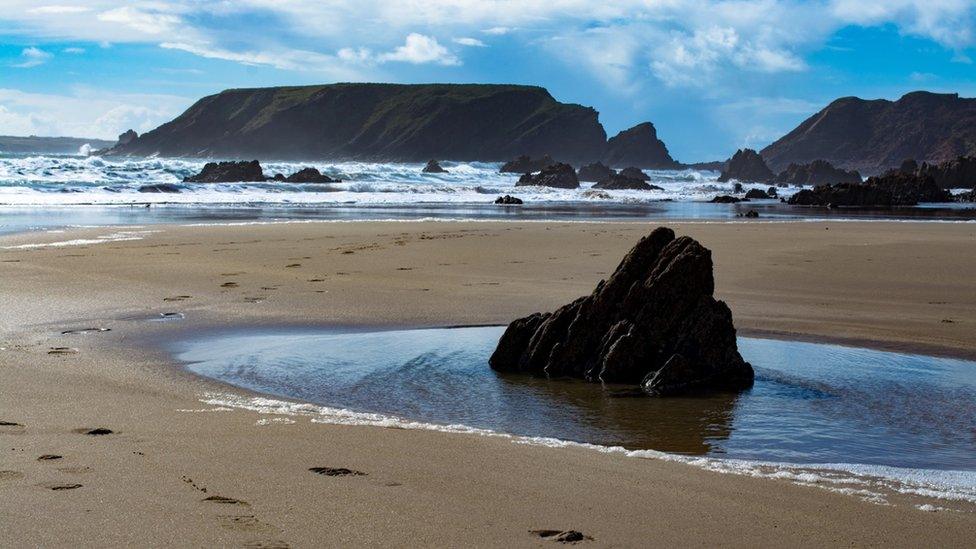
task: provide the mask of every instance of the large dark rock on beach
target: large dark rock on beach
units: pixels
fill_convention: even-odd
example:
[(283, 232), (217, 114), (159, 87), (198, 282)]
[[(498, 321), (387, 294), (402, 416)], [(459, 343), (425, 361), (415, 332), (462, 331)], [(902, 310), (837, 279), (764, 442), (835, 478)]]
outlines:
[(616, 174), (616, 171), (600, 162), (595, 162), (595, 163), (584, 165), (580, 167), (577, 173), (579, 181), (584, 182), (600, 182)]
[(593, 293), (564, 306), (552, 313), (538, 313), (516, 320), (508, 326), (489, 362), (493, 369), (506, 372), (522, 372), (540, 376), (578, 378), (593, 382), (639, 384), (648, 394), (662, 396), (709, 390), (742, 390), (752, 385), (754, 376), (752, 368), (738, 353), (731, 312), (726, 303), (714, 299), (713, 265), (710, 251), (689, 237), (676, 238), (672, 229), (661, 227), (639, 241), (608, 279), (599, 283)]
[(432, 159), (427, 162), (426, 166), (422, 170), (423, 173), (447, 173), (447, 170), (440, 166), (437, 160)]
[(538, 158), (532, 158), (527, 155), (522, 155), (503, 164), (500, 170), (501, 173), (520, 173), (520, 174), (537, 172), (551, 165), (556, 164), (556, 161), (547, 154)]
[(334, 183), (339, 181), (323, 174), (315, 168), (308, 167), (300, 170), (284, 178), (284, 182), (295, 183)]
[(523, 200), (517, 197), (514, 197), (510, 195), (505, 195), (503, 196), (497, 197), (493, 204), (504, 205), (523, 205)]
[(725, 169), (721, 172), (718, 182), (726, 182), (734, 180), (745, 182), (769, 182), (776, 176), (768, 167), (761, 156), (754, 149), (740, 149), (727, 161)]
[(647, 191), (654, 190), (663, 190), (663, 188), (655, 185), (652, 185), (643, 180), (626, 176), (621, 173), (611, 175), (611, 176), (593, 185), (592, 189), (615, 190), (643, 190)]
[(213, 162), (207, 163), (199, 174), (192, 176), (185, 177), (183, 182), (206, 183), (235, 182), (262, 182), (266, 180), (262, 167), (256, 159), (251, 161), (243, 161)]
[(798, 186), (846, 183), (862, 183), (862, 176), (855, 170), (845, 170), (835, 167), (825, 160), (817, 160), (807, 164), (792, 163), (773, 180), (774, 183)]
[(574, 189), (579, 188), (579, 181), (575, 171), (570, 165), (562, 163), (557, 163), (543, 169), (537, 174), (526, 173), (522, 175), (515, 186), (539, 186), (570, 189)]
[(954, 200), (949, 192), (940, 188), (931, 177), (898, 172), (879, 177), (872, 177), (862, 184), (845, 183), (834, 185), (823, 185), (797, 192), (787, 202), (792, 205), (840, 207), (877, 207), (910, 206), (926, 202), (949, 202)]
[(654, 125), (648, 121), (621, 132), (607, 141), (607, 149), (602, 160), (611, 166), (637, 166), (653, 169), (678, 169), (680, 165), (670, 155), (665, 145), (658, 137)]

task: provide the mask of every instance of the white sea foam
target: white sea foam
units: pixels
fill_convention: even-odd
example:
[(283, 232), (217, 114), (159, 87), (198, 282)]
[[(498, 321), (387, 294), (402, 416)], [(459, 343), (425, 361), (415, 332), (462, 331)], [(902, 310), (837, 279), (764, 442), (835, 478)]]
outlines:
[(101, 244), (113, 242), (141, 240), (150, 234), (160, 232), (156, 230), (124, 230), (122, 231), (116, 231), (93, 238), (86, 238), (49, 242), (39, 242), (14, 245), (0, 246), (0, 249), (9, 249), (13, 250), (20, 249), (55, 248)]
[[(911, 504), (923, 511), (945, 510), (964, 510), (972, 512), (976, 503), (976, 472), (915, 469), (859, 464), (798, 464), (671, 454), (654, 450), (630, 450), (617, 446), (607, 446), (542, 437), (519, 436), (460, 424), (445, 425), (411, 420), (384, 414), (357, 412), (345, 409), (259, 397), (248, 397), (227, 393), (212, 392), (203, 394), (200, 402), (220, 408), (234, 408), (287, 418), (308, 417), (312, 423), (436, 431), (507, 439), (514, 443), (560, 448), (578, 448), (635, 458), (654, 459), (681, 463), (718, 473), (739, 475), (783, 481), (859, 498), (875, 504), (890, 505), (893, 498), (908, 498)], [(953, 503), (958, 504), (959, 509), (942, 507)], [(279, 423), (268, 418), (267, 424)]]

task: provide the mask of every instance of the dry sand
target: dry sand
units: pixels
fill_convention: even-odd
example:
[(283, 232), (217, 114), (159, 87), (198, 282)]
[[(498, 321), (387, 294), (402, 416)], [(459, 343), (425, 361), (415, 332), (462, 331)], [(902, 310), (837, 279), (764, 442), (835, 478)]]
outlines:
[[(296, 223), (269, 225), (143, 228), (138, 240), (34, 248), (21, 245), (98, 239), (119, 230), (93, 229), (0, 237), (0, 349), (0, 420), (22, 424), (0, 426), (0, 546), (96, 546), (115, 545), (293, 547), (354, 545), (523, 546), (554, 544), (529, 534), (532, 529), (577, 529), (592, 537), (591, 546), (704, 545), (843, 545), (968, 546), (976, 536), (976, 513), (922, 511), (896, 497), (888, 507), (789, 482), (720, 474), (677, 463), (612, 455), (581, 449), (553, 449), (480, 436), (308, 423), (258, 425), (265, 416), (243, 410), (213, 411), (199, 400), (205, 390), (242, 393), (183, 373), (157, 344), (218, 326), (290, 324), (408, 326), (502, 323), (535, 310), (547, 310), (589, 291), (652, 224), (439, 223)], [(729, 302), (740, 331), (975, 357), (976, 313), (976, 225), (937, 223), (817, 223), (670, 224), (679, 233), (695, 237), (714, 251), (718, 297)], [(329, 477), (307, 471), (314, 466), (351, 468), (368, 475)], [(166, 312), (185, 313), (183, 321), (160, 323), (144, 320)], [(97, 426), (114, 430), (112, 435), (88, 436), (74, 431)], [(61, 334), (65, 329), (111, 328), (101, 333)], [(42, 454), (58, 454), (62, 459), (37, 461)], [(215, 495), (237, 502), (206, 501)]]

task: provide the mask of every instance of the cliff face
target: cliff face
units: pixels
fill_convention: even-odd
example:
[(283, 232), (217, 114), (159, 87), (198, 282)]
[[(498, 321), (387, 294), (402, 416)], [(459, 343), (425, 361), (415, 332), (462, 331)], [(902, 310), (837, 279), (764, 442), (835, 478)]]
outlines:
[(406, 161), (425, 161), (431, 158), (497, 161), (523, 154), (534, 156), (549, 154), (562, 161), (580, 162), (601, 159), (606, 146), (606, 134), (593, 108), (557, 102), (543, 87), (507, 85), (456, 85), (336, 84), (332, 85), (229, 90), (201, 99), (176, 119), (129, 142), (113, 148), (108, 154), (207, 157), (249, 157), (287, 159), (352, 159)]
[(621, 168), (631, 166), (654, 169), (676, 169), (680, 166), (670, 155), (665, 145), (657, 136), (655, 127), (649, 122), (645, 122), (621, 132), (608, 141), (604, 160), (609, 166)]
[(909, 158), (936, 164), (959, 156), (976, 154), (976, 99), (961, 98), (956, 94), (937, 94), (926, 92), (912, 92), (893, 102), (886, 100), (867, 100), (851, 97), (836, 100), (783, 137), (761, 151), (762, 156), (774, 171), (781, 171), (791, 163), (805, 164), (817, 160), (825, 160), (840, 168), (855, 169), (868, 174), (875, 174), (899, 166), (903, 159)]

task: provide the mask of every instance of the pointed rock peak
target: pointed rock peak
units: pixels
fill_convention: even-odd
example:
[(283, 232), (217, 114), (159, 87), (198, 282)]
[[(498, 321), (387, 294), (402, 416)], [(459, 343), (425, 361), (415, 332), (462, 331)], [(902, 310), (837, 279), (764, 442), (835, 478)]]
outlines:
[(679, 164), (671, 157), (665, 145), (658, 137), (654, 125), (649, 122), (643, 122), (629, 129), (622, 131), (608, 141), (607, 150), (604, 156), (604, 161), (611, 166), (628, 165), (635, 165), (642, 168), (663, 169), (675, 169)]

